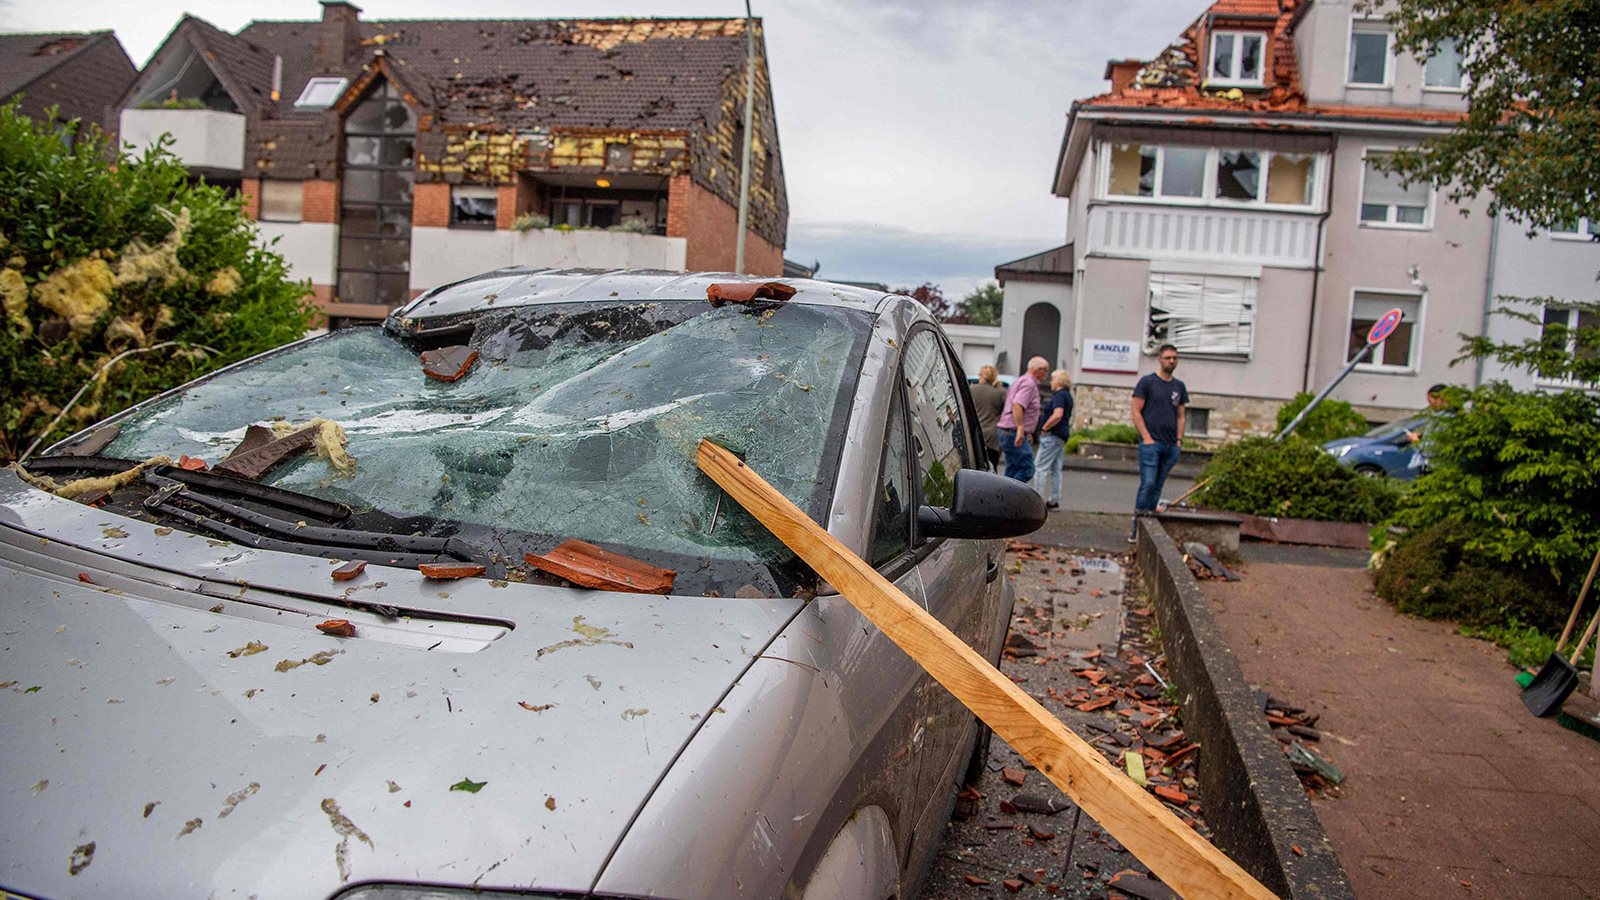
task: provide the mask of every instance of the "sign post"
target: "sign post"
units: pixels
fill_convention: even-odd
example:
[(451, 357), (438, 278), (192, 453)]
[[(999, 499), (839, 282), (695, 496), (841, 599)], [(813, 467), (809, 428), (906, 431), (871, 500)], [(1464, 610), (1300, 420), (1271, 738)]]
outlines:
[(1326, 398), (1353, 370), (1355, 366), (1363, 362), (1376, 346), (1388, 338), (1399, 325), (1403, 317), (1402, 309), (1395, 308), (1389, 310), (1373, 324), (1368, 334), (1366, 344), (1334, 379), (1279, 433), (1273, 439), (1280, 440), (1292, 433), (1308, 414)]

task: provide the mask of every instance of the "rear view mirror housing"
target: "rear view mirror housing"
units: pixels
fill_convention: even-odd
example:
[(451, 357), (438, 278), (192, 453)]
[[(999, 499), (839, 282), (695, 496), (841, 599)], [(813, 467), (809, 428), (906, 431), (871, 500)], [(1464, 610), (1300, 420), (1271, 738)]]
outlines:
[(1046, 522), (1048, 511), (1043, 497), (1027, 484), (995, 473), (972, 469), (961, 469), (955, 475), (950, 508), (920, 506), (917, 518), (919, 529), (924, 536), (975, 539), (993, 539), (1021, 536), (1035, 531)]

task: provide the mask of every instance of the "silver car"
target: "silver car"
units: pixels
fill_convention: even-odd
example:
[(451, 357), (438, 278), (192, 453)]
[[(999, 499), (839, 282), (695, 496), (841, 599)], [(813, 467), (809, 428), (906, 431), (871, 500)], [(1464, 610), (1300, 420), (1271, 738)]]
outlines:
[[(509, 891), (555, 896), (893, 898), (913, 892), (980, 736), (972, 716), (694, 467), (694, 447), (703, 436), (724, 444), (985, 656), (998, 658), (1012, 605), (997, 540), (1042, 524), (1044, 504), (1028, 487), (988, 473), (959, 364), (929, 313), (909, 298), (802, 280), (768, 287), (732, 276), (505, 269), (426, 293), (375, 328), (353, 328), (299, 342), (217, 372), (95, 425), (0, 479), (0, 897), (439, 898)], [(756, 297), (708, 304), (712, 284)]]

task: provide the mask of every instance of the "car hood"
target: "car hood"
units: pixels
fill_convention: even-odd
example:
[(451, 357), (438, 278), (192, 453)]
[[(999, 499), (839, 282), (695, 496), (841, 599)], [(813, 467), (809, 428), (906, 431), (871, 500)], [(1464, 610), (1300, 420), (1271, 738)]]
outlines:
[(1324, 450), (1331, 452), (1344, 447), (1352, 447), (1360, 445), (1364, 445), (1371, 442), (1370, 439), (1363, 437), (1351, 437), (1349, 438), (1343, 438), (1327, 441), (1321, 445)]
[[(798, 600), (640, 596), (485, 581), (429, 582), (415, 571), (371, 566), (358, 582), (334, 583), (327, 560), (254, 550), (149, 525), (31, 490), (7, 472), (0, 474), (0, 802), (0, 886), (47, 896), (326, 896), (346, 884), (372, 880), (588, 890), (658, 780), (736, 679), (799, 608)], [(394, 619), (326, 603), (346, 591), (410, 611)], [(353, 639), (323, 635), (314, 626), (330, 617), (348, 618), (358, 629)]]

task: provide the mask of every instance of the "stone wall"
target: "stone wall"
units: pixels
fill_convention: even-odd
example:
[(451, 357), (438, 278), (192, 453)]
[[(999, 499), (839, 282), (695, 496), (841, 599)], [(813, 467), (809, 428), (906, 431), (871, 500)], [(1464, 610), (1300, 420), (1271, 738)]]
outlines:
[[(1213, 448), (1246, 436), (1255, 435), (1268, 436), (1275, 432), (1277, 411), (1283, 404), (1282, 400), (1214, 395), (1190, 391), (1190, 416), (1200, 409), (1206, 412), (1207, 426), (1204, 435), (1190, 434), (1187, 439), (1200, 448)], [(1073, 429), (1079, 430), (1111, 423), (1131, 423), (1131, 393), (1128, 388), (1081, 384), (1074, 388), (1075, 413)]]

